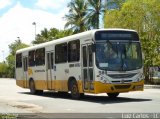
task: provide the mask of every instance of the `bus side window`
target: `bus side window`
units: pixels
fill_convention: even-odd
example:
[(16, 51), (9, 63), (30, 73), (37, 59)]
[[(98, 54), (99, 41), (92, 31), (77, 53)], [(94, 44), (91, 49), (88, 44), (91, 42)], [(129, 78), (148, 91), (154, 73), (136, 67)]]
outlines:
[(57, 44), (55, 47), (55, 63), (63, 63), (67, 62), (68, 58), (67, 60), (67, 43), (63, 43), (61, 44)]
[(29, 51), (29, 66), (35, 66), (35, 50), (31, 51)]
[(68, 44), (68, 62), (70, 62), (79, 61), (80, 57), (80, 41), (78, 40), (74, 40), (76, 41), (70, 41)]
[(22, 66), (22, 54), (16, 54), (16, 68), (21, 68)]
[(92, 56), (93, 58), (92, 53), (92, 46), (90, 44), (88, 47), (88, 51), (89, 55), (88, 53), (89, 57), (89, 67), (92, 67), (93, 65), (93, 61)]
[(42, 49), (37, 49), (36, 52), (35, 56), (36, 66), (45, 65), (45, 48), (40, 48)]
[(53, 53), (51, 53), (51, 69), (53, 69), (54, 62)]

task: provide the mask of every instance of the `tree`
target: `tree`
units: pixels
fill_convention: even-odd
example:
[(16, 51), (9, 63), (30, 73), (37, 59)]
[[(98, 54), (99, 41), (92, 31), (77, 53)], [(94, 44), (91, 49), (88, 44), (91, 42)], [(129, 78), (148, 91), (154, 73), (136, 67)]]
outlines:
[(25, 44), (24, 43), (23, 44), (19, 38), (18, 40), (16, 40), (12, 43), (9, 45), (10, 54), (15, 56), (17, 50), (18, 50), (29, 46)]
[(4, 77), (3, 78), (8, 76), (8, 72), (7, 74), (8, 70), (8, 65), (4, 62), (2, 63), (0, 63), (0, 77)]
[(51, 35), (52, 40), (55, 39), (57, 39), (65, 37), (73, 34), (74, 33), (70, 30), (59, 30), (55, 28), (51, 28), (49, 31), (50, 37)]
[(37, 40), (33, 40), (32, 43), (34, 44), (38, 44), (46, 42), (57, 39), (67, 36), (71, 35), (72, 33), (72, 31), (70, 30), (59, 30), (55, 28), (50, 28), (52, 29), (48, 30), (45, 28), (46, 29), (42, 30), (40, 34), (37, 34), (36, 39)]
[(88, 4), (89, 6), (87, 12), (88, 12), (87, 15), (88, 19), (87, 17), (88, 23), (90, 28), (94, 28), (98, 29), (99, 28), (100, 20), (100, 15), (102, 15), (105, 11), (105, 9), (103, 8), (105, 8), (103, 4), (102, 5), (102, 0), (88, 0)]
[(36, 39), (33, 41), (32, 42), (33, 44), (37, 44), (46, 42), (51, 40), (49, 33), (49, 32), (45, 27), (44, 30), (41, 30), (41, 33), (36, 35)]
[(16, 51), (23, 48), (27, 47), (29, 46), (21, 42), (20, 38), (19, 40), (15, 40), (15, 42), (11, 43), (9, 46), (10, 53), (8, 57), (7, 57), (8, 71), (8, 77), (12, 77), (13, 79), (15, 72), (15, 59)]
[(117, 10), (117, 9), (112, 10), (108, 10), (106, 11), (104, 20), (106, 29), (107, 28), (116, 27), (132, 29), (136, 30), (139, 33), (142, 47), (143, 52), (145, 56), (144, 65), (145, 77), (147, 81), (150, 81), (149, 76), (149, 67), (152, 66), (159, 65), (160, 67), (160, 55), (159, 51), (160, 45), (160, 18), (159, 20), (160, 14), (160, 3), (156, 0), (151, 0), (153, 1), (147, 0), (128, 0), (122, 5), (121, 9)]
[(72, 35), (74, 33), (70, 30), (59, 30), (59, 31), (55, 36), (54, 38), (57, 39), (61, 38)]
[(88, 30), (88, 28), (86, 24), (86, 20), (87, 16), (86, 17), (87, 11), (87, 7), (88, 7), (86, 2), (84, 1), (86, 0), (71, 0), (71, 1), (68, 5), (69, 9), (69, 13), (64, 16), (66, 17), (64, 17), (67, 21), (66, 25), (65, 23), (65, 28), (69, 28), (71, 30), (75, 33), (84, 32), (82, 31)]

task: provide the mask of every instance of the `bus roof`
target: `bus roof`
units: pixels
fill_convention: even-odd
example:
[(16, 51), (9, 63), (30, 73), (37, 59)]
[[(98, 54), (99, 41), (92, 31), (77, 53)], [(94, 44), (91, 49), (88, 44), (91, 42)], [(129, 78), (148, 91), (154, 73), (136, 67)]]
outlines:
[(108, 29), (97, 29), (91, 30), (76, 34), (62, 38), (58, 39), (54, 39), (51, 41), (46, 42), (44, 43), (38, 44), (34, 46), (32, 46), (18, 50), (17, 49), (16, 53), (21, 53), (25, 51), (30, 51), (35, 49), (42, 48), (46, 46), (48, 46), (54, 44), (65, 42), (66, 42), (72, 39), (84, 38), (88, 36), (93, 37), (93, 34), (97, 31), (102, 31), (106, 30), (107, 31), (111, 31), (109, 30), (114, 31), (115, 30), (116, 31), (117, 30), (122, 31), (126, 31), (137, 32), (134, 30), (128, 29), (114, 28), (110, 28)]

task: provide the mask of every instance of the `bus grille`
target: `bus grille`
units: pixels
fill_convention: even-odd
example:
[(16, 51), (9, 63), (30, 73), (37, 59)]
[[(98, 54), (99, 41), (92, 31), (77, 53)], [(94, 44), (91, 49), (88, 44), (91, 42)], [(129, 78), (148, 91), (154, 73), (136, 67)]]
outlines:
[[(112, 83), (122, 83), (122, 81), (120, 80), (116, 81), (112, 81)], [(132, 82), (132, 80), (124, 80), (124, 83), (128, 83)]]
[(135, 73), (131, 73), (133, 74), (108, 74), (109, 77), (117, 79), (120, 78), (131, 78), (137, 74)]
[(115, 85), (113, 86), (117, 89), (127, 89), (131, 87), (131, 85)]

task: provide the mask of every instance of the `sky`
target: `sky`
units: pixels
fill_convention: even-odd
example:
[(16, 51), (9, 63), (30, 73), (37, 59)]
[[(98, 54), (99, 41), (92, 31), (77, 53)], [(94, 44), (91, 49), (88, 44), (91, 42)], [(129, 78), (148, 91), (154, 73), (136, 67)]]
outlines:
[(0, 0), (0, 28), (1, 26), (0, 35), (0, 62), (4, 61), (7, 56), (8, 56), (9, 52), (9, 50), (8, 45), (9, 45), (19, 38), (22, 42), (26, 44), (31, 45), (31, 43), (35, 38), (35, 25), (31, 24), (34, 22), (36, 23), (36, 34), (41, 33), (39, 32), (45, 28), (49, 29), (51, 28), (64, 29), (64, 26), (66, 22), (63, 17), (64, 17), (64, 15), (68, 13), (68, 11), (67, 4), (71, 1), (69, 0)]

